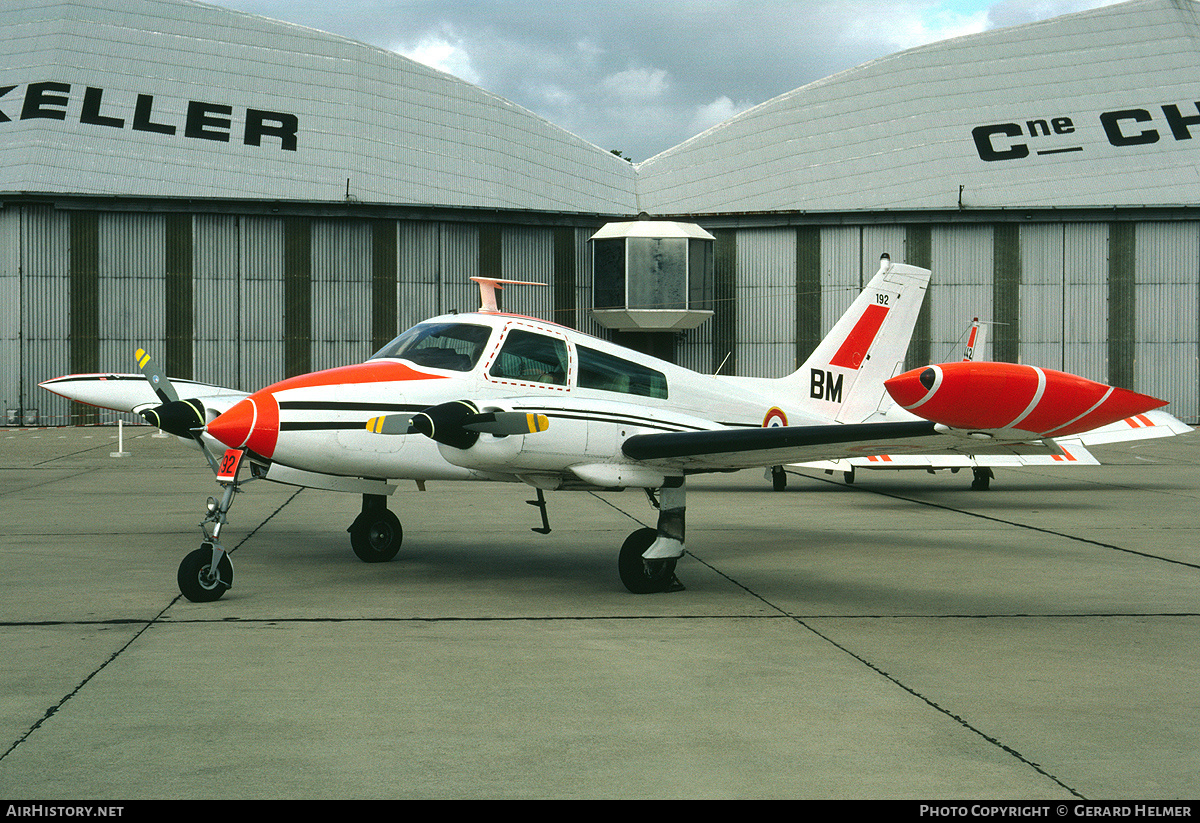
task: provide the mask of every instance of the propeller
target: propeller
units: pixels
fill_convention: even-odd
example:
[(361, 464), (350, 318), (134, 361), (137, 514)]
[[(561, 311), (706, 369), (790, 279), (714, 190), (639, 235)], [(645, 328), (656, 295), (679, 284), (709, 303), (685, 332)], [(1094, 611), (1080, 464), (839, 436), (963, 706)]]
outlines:
[(410, 417), (390, 415), (371, 418), (366, 425), (367, 430), (379, 434), (422, 434), (439, 443), (460, 449), (470, 448), (478, 439), (480, 432), (498, 436), (519, 435), (546, 431), (550, 425), (546, 415), (533, 413), (497, 411), (481, 412), (472, 401), (463, 400), (434, 405)]
[(159, 406), (143, 410), (139, 412), (143, 418), (160, 429), (176, 436), (199, 439), (199, 431), (205, 426), (205, 408), (199, 399), (181, 400), (175, 388), (144, 349), (138, 348), (135, 354), (139, 370), (148, 379), (157, 397), (163, 402)]

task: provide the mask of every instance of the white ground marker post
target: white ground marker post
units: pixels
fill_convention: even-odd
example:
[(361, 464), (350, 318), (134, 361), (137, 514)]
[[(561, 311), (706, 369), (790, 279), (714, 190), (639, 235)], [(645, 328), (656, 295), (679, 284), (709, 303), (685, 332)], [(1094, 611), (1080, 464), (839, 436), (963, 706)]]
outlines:
[(130, 453), (124, 450), (123, 441), (123, 421), (118, 419), (118, 450), (114, 452), (110, 452), (110, 457), (126, 457), (130, 456)]

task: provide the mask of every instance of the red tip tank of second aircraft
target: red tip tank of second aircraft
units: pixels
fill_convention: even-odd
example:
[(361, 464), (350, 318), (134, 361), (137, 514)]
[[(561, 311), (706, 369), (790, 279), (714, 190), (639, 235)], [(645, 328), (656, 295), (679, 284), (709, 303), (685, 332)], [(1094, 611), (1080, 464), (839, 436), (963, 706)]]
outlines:
[(994, 431), (1013, 430), (1037, 437), (1059, 437), (1088, 431), (1166, 405), (1166, 401), (1058, 371), (1011, 363), (964, 361), (918, 368), (884, 382), (887, 391), (900, 406), (930, 421), (963, 431)]

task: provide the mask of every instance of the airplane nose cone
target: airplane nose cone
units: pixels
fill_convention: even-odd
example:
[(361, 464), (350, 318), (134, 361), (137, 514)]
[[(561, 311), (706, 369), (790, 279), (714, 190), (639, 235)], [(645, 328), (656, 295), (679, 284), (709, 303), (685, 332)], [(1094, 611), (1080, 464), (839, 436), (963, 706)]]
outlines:
[(273, 456), (279, 434), (279, 408), (274, 396), (268, 393), (260, 392), (242, 400), (208, 424), (206, 428), (207, 433), (230, 448), (248, 448), (255, 453), (268, 458)]

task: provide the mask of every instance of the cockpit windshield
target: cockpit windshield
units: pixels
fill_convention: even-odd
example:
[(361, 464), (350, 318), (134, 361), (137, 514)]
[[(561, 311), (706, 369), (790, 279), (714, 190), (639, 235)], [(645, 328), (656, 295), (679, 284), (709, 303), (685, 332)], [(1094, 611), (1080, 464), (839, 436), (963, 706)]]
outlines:
[(401, 334), (373, 355), (371, 359), (384, 358), (401, 358), (422, 366), (465, 372), (473, 369), (481, 357), (492, 331), (488, 326), (460, 323), (438, 323), (420, 323)]

